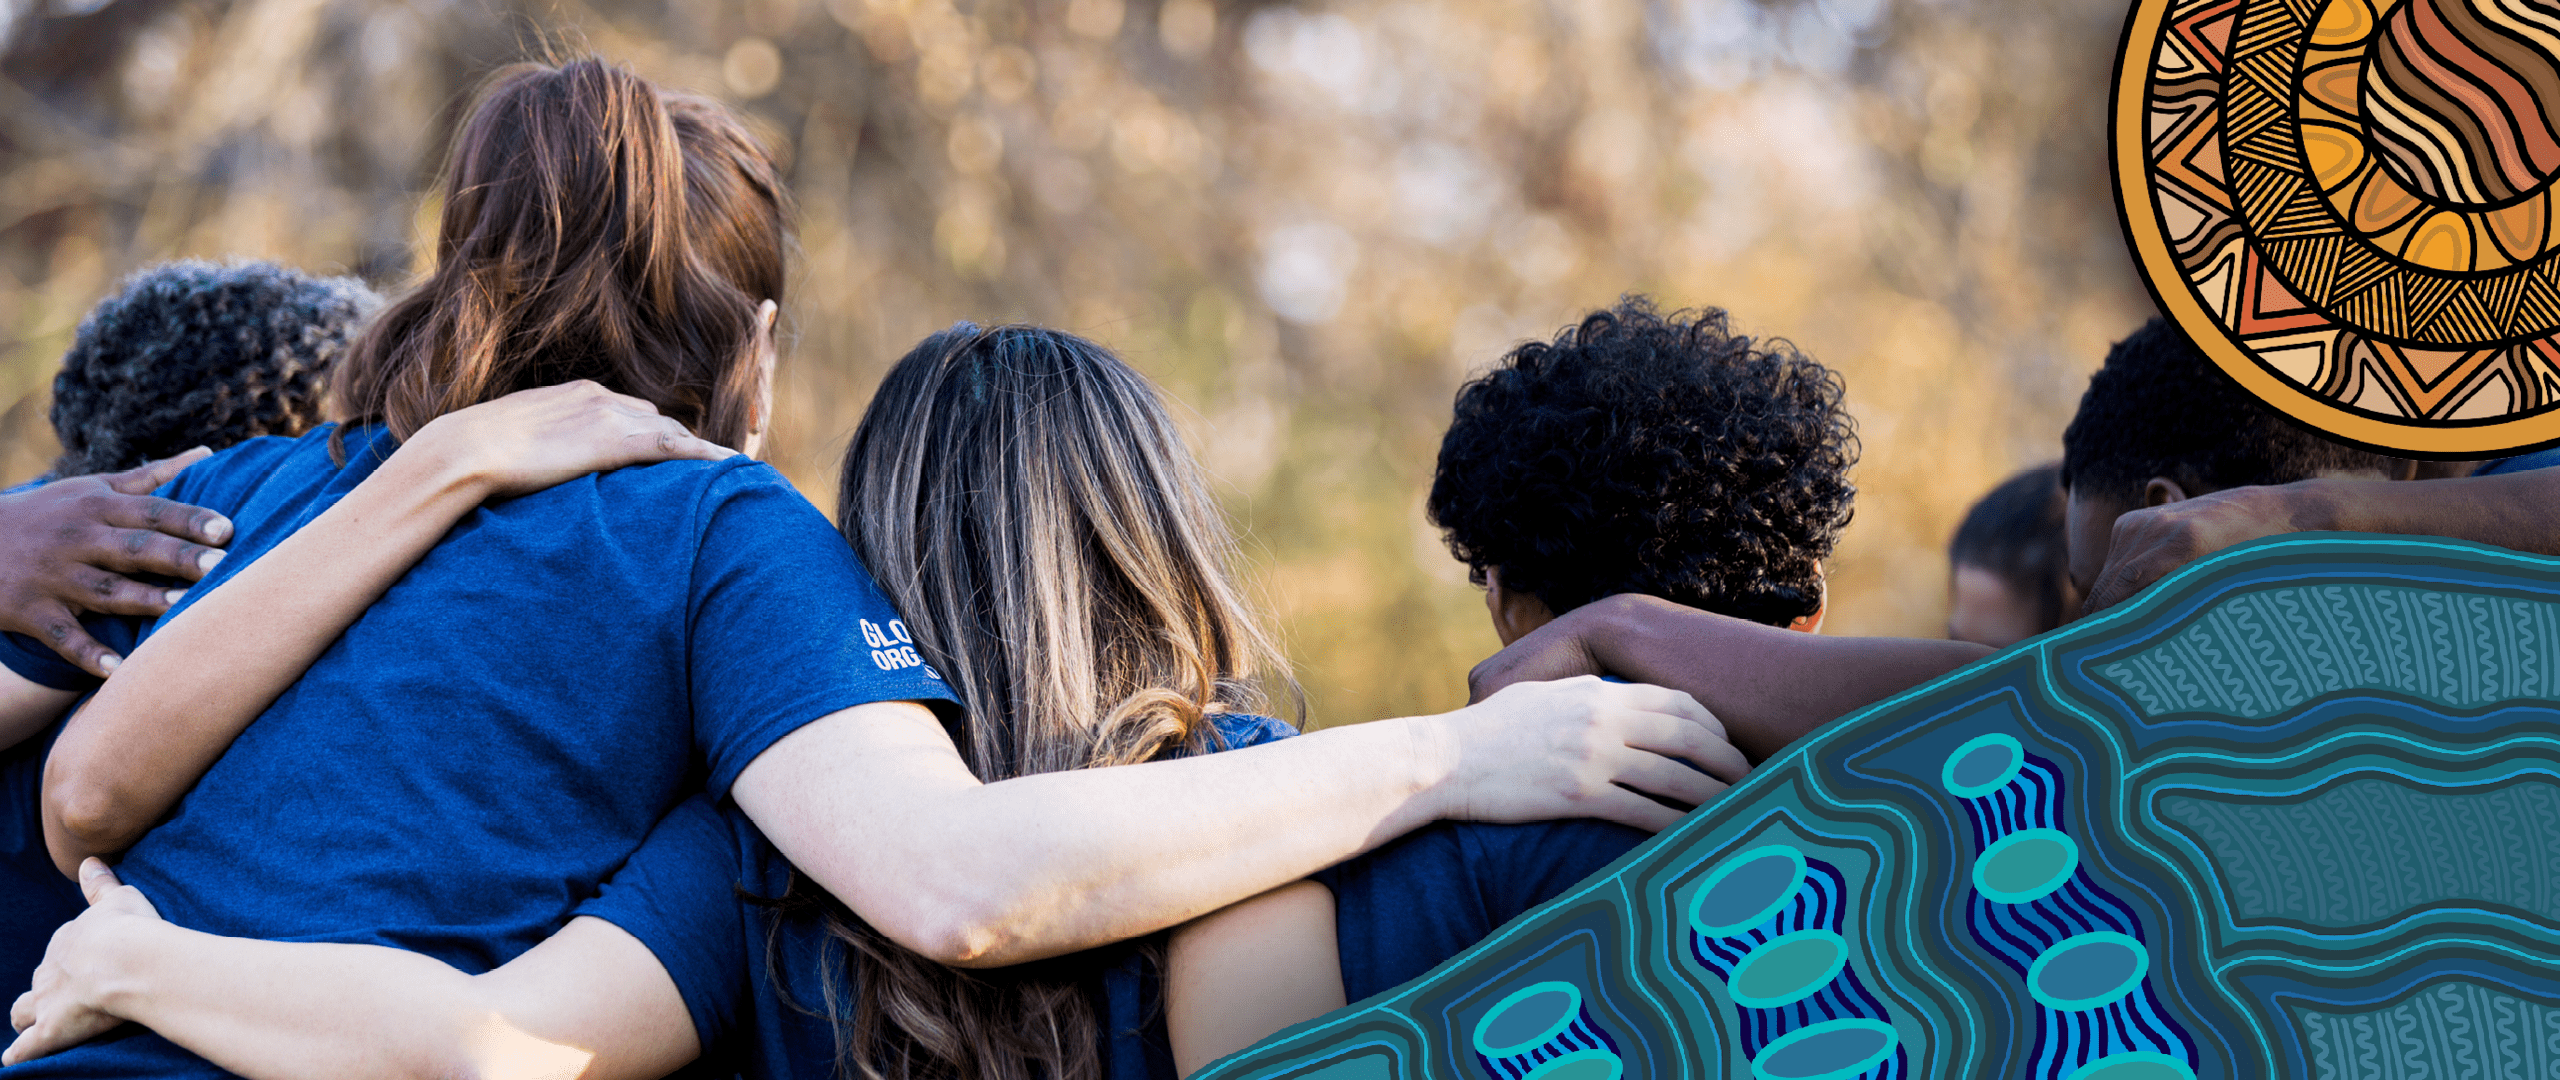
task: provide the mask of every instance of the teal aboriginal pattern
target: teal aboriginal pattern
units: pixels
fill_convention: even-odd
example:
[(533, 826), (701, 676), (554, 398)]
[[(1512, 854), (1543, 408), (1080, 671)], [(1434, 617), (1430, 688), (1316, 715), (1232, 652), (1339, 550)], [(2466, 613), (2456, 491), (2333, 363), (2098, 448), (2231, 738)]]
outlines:
[(2039, 1080), (2560, 1077), (2560, 562), (2439, 540), (2321, 535), (2254, 544), (2189, 567), (2125, 607), (2028, 643), (1841, 721), (1768, 763), (1726, 797), (1422, 979), (1279, 1035), (1204, 1072), (1214, 1080), (1619, 1080), (1881, 1080), (1885, 1077), (2024, 1077)]

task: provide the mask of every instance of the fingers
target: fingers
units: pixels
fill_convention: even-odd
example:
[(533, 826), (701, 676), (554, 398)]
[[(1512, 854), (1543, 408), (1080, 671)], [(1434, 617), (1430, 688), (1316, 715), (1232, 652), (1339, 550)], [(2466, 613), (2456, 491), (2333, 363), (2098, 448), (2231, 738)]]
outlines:
[(1629, 748), (1618, 761), (1615, 776), (1616, 782), (1643, 792), (1675, 800), (1690, 806), (1702, 805), (1727, 790), (1728, 784), (1680, 761), (1651, 752)]
[[(23, 1032), (33, 1025), (36, 1007), (35, 991), (30, 990), (19, 995), (13, 1003), (10, 1015), (12, 1031)], [(12, 1058), (0, 1058), (0, 1064), (14, 1064), (21, 1059)], [(14, 1043), (10, 1050), (15, 1051), (17, 1048)]]
[(1728, 734), (1720, 720), (1687, 692), (1644, 683), (1619, 684), (1604, 684), (1620, 705), (1634, 710), (1671, 716), (1686, 720), (1704, 729), (1721, 741)]
[(120, 885), (120, 881), (102, 859), (93, 856), (84, 860), (79, 867), (79, 883), (87, 903), (97, 905), (106, 893)]
[[(232, 522), (211, 510), (153, 496), (106, 495), (93, 505), (97, 519), (107, 525), (120, 529), (156, 534), (208, 546), (218, 546), (228, 542), (233, 532)], [(140, 538), (127, 538), (128, 543), (140, 543)]]
[(213, 452), (209, 447), (199, 446), (174, 456), (145, 464), (134, 469), (101, 477), (111, 488), (123, 494), (136, 495), (147, 494), (172, 480), (187, 467), (210, 456)]
[(88, 566), (69, 568), (66, 575), (78, 590), (74, 597), (85, 610), (107, 614), (152, 617), (164, 614), (185, 591), (146, 584), (118, 574)]
[(47, 645), (65, 660), (100, 678), (108, 677), (121, 661), (121, 657), (95, 640), (85, 629), (71, 610), (57, 601), (42, 601), (52, 609), (36, 618), (35, 623)]
[(1614, 822), (1651, 833), (1657, 833), (1677, 823), (1683, 815), (1679, 812), (1629, 790), (1613, 786), (1591, 798), (1586, 805), (1585, 816)]

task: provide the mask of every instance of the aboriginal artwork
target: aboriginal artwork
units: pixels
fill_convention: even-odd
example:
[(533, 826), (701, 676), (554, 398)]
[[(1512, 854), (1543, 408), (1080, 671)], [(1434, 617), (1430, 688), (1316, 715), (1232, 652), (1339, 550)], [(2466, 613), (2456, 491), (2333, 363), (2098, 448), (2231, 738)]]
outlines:
[(2136, 0), (2119, 62), (2112, 131), (2120, 209), (2140, 267), (2165, 313), (2246, 388), (2303, 422), (2372, 448), (2422, 456), (2487, 458), (2560, 439), (2560, 170), (2560, 3), (2553, 0)]
[(2560, 1077), (2560, 562), (2434, 539), (2315, 536), (2250, 545), (2189, 567), (2126, 606), (2037, 639), (1841, 721), (1765, 764), (1730, 794), (1421, 979), (1274, 1037), (1201, 1075), (1292, 1080), (1872, 1080), (1907, 1077), (2151, 1080), (2266, 1078)]

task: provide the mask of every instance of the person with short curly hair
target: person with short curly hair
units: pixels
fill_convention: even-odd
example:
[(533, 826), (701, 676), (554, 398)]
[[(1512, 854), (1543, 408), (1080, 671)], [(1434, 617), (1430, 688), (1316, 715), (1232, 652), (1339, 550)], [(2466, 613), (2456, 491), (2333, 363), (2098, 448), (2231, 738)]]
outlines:
[(52, 474), (65, 477), (124, 470), (198, 446), (224, 447), (261, 435), (297, 436), (321, 422), (329, 375), (336, 359), (383, 300), (362, 282), (348, 277), (316, 277), (265, 261), (227, 265), (184, 259), (135, 272), (83, 319), (53, 385), (52, 424), (63, 449)]
[(1488, 595), (1506, 644), (1535, 622), (1614, 593), (1643, 593), (1704, 610), (1781, 626), (1817, 622), (1824, 604), (1823, 565), (1851, 515), (1853, 487), (1845, 477), (1859, 450), (1838, 375), (1784, 342), (1733, 333), (1726, 313), (1716, 308), (1659, 315), (1649, 300), (1632, 296), (1545, 341), (1525, 343), (1459, 392), (1454, 421), (1442, 443), (1427, 513)]
[(2113, 346), (2090, 382), (2065, 433), (2061, 479), (2068, 492), (2069, 573), (2090, 614), (2121, 602), (2185, 563), (2242, 542), (2295, 531), (2343, 531), (2447, 536), (2544, 554), (2560, 554), (2560, 451), (2549, 449), (2486, 461), (2416, 461), (2347, 445), (2284, 417), (2231, 378), (2176, 325), (2156, 317)]

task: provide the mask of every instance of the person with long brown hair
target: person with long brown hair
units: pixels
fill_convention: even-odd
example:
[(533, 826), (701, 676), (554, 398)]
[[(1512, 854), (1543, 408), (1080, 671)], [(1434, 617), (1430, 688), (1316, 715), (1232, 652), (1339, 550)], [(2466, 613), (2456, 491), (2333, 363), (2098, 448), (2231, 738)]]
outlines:
[[(1267, 652), (1224, 579), (1222, 528), (1166, 539), (1165, 524), (1200, 520), (1196, 489), (1154, 508), (1118, 496), (1166, 482), (1107, 452), (1075, 482), (1031, 483), (1009, 493), (1046, 525), (938, 532), (918, 518), (913, 552), (998, 576), (1094, 569), (1081, 588), (1029, 584), (1025, 613), (921, 631), (884, 606), (842, 541), (833, 568), (664, 500), (619, 514), (615, 488), (714, 470), (771, 475), (740, 460), (622, 470), (479, 507), (484, 493), (536, 490), (576, 467), (681, 452), (668, 418), (750, 445), (768, 410), (771, 306), (689, 341), (589, 333), (595, 325), (665, 314), (666, 290), (621, 286), (610, 303), (581, 306), (563, 279), (642, 284), (674, 236), (766, 235), (686, 227), (719, 203), (773, 200), (699, 188), (701, 156), (685, 153), (684, 210), (613, 208), (628, 185), (474, 150), (473, 128), (496, 101), (567, 107), (544, 134), (591, 137), (582, 161), (665, 163), (676, 140), (597, 121), (575, 79), (601, 64), (515, 75), (559, 96), (490, 94), (467, 125), (448, 186), (434, 309), (402, 305), (383, 324), (382, 377), (357, 377), (345, 443), (350, 468), (389, 458), (333, 503), (303, 496), (290, 536), (242, 534), (250, 555), (153, 635), (79, 718), (48, 791), (48, 828), (65, 868), (140, 837), (122, 864), (140, 892), (87, 863), (96, 909), (67, 929), (18, 1014), (20, 1061), (132, 1017), (163, 1038), (251, 1076), (579, 1071), (588, 1076), (657, 1075), (709, 1045), (745, 950), (701, 949), (724, 921), (670, 916), (707, 860), (667, 856), (721, 828), (702, 796), (675, 805), (646, 844), (592, 803), (662, 797), (652, 769), (695, 770), (806, 883), (798, 895), (826, 899), (874, 984), (901, 980), (878, 964), (934, 965), (903, 994), (861, 985), (856, 1000), (881, 1003), (870, 1032), (856, 1012), (845, 1064), (867, 1075), (1089, 1075), (1098, 1060), (1085, 979), (962, 971), (1057, 958), (1138, 937), (1297, 878), (1438, 818), (1534, 819), (1598, 814), (1657, 829), (1677, 816), (1629, 787), (1695, 803), (1722, 786), (1666, 757), (1739, 763), (1704, 710), (1677, 692), (1586, 682), (1525, 687), (1457, 713), (1363, 724), (1221, 754), (1166, 755), (1210, 746)], [(452, 724), (467, 703), (392, 710), (364, 702), (365, 734), (476, 757), (428, 776), (401, 760), (368, 762), (396, 785), (466, 789), (500, 807), (437, 807), (458, 817), (406, 829), (477, 828), (620, 852), (612, 874), (554, 871), (550, 931), (468, 941), (380, 930), (283, 942), (200, 918), (148, 919), (144, 892), (200, 917), (190, 882), (147, 869), (163, 835), (229, 803), (205, 793), (240, 788), (244, 752), (351, 736), (276, 723), (317, 699), (312, 682), (402, 630), (408, 655), (378, 658), (401, 679), (458, 678), (451, 627), (387, 616), (443, 590), (513, 615), (471, 623), (484, 659), (568, 688), (507, 721), (574, 724), (593, 741), (636, 742), (624, 681), (689, 681), (696, 748), (647, 746), (608, 762), (629, 775), (527, 779)], [(395, 884), (465, 907), (487, 880), (464, 856), (415, 860), (387, 824), (353, 880), (324, 829), (269, 840), (305, 866), (250, 868), (284, 903)], [(497, 552), (465, 560), (453, 545), (506, 522), (561, 524), (571, 536), (521, 540), (567, 590), (528, 587)], [(768, 708), (762, 749), (704, 738), (704, 695), (759, 693), (800, 703)], [(588, 591), (579, 562), (633, 563), (682, 595), (682, 606)], [(656, 625), (679, 643), (753, 635), (763, 652), (613, 660)], [(747, 341), (734, 366), (657, 367), (617, 350), (692, 346)], [(159, 965), (159, 993), (82, 979), (76, 958)], [(1012, 632), (1036, 638), (1003, 671), (973, 667), (934, 641), (1014, 644)], [(939, 603), (927, 566), (888, 569), (890, 594), (925, 609)], [(522, 346), (525, 363), (483, 379), (462, 359)], [(505, 482), (451, 483), (431, 442)], [(998, 439), (979, 448), (1020, 469), (1051, 459)], [(930, 711), (948, 670), (976, 711)], [(593, 377), (594, 386), (505, 394), (541, 377)], [(1050, 452), (1091, 448), (1075, 423), (1058, 422)], [(918, 483), (905, 490), (925, 506), (973, 490)], [(513, 214), (481, 194), (530, 176)], [(299, 808), (364, 794), (322, 786), (290, 800)], [(993, 585), (938, 593), (969, 606), (990, 604)], [(150, 924), (148, 946), (119, 951), (106, 940)], [(558, 226), (599, 207), (609, 223), (570, 234)], [(691, 558), (691, 569), (645, 561), (662, 545)], [(976, 718), (1031, 716), (1018, 738)], [(518, 273), (524, 252), (545, 253), (548, 273)], [(801, 519), (776, 515), (764, 529), (796, 537)], [(739, 879), (733, 840), (715, 879)], [(92, 1045), (47, 1060), (101, 1061)], [(831, 689), (846, 666), (867, 678)]]

